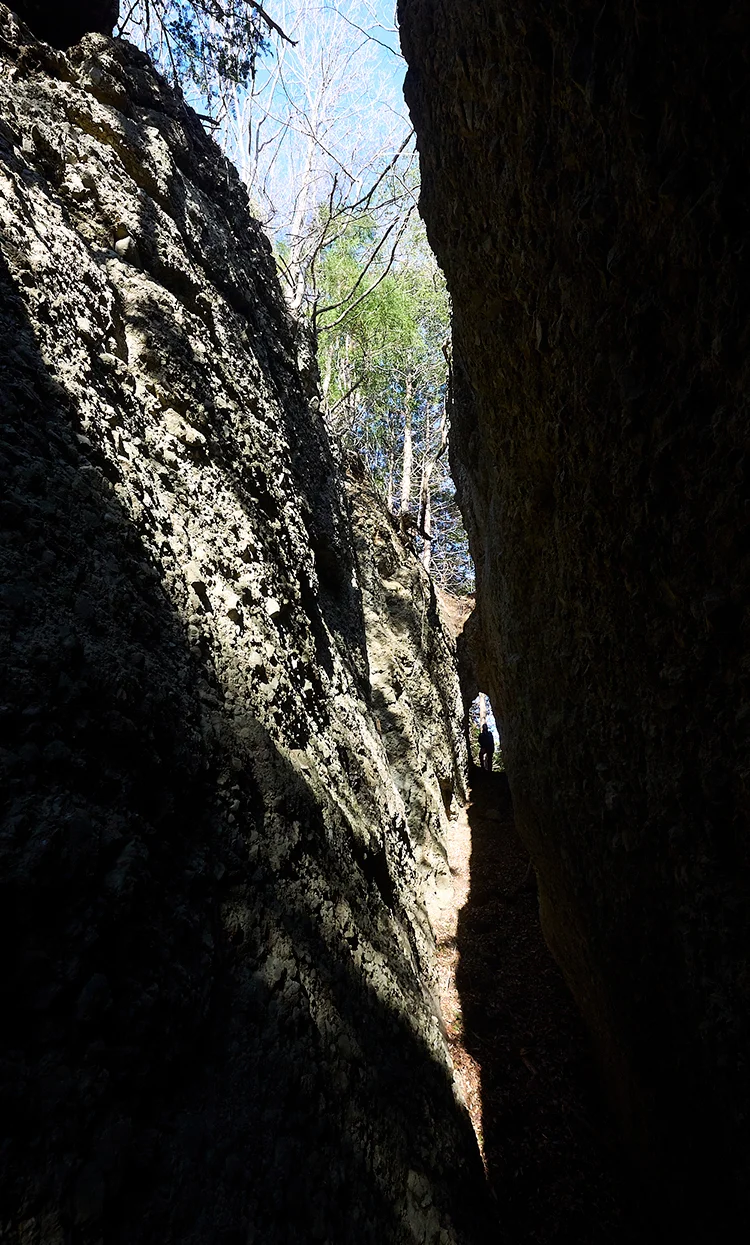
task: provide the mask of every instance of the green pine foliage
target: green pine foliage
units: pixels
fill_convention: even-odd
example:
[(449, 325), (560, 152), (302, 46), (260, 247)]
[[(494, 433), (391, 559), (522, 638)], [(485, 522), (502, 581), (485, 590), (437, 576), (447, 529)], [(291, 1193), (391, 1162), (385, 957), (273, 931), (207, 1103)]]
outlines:
[(238, 88), (246, 88), (253, 77), (258, 56), (269, 51), (269, 26), (262, 6), (241, 0), (137, 0), (130, 5), (122, 5), (119, 30), (140, 44), (164, 73), (190, 97), (194, 97), (212, 111), (221, 111), (225, 96)]
[[(394, 511), (400, 510), (406, 418), (411, 422), (414, 461), (409, 508), (420, 522), (420, 494), (429, 486), (432, 518), (432, 574), (445, 588), (458, 594), (473, 592), (473, 568), (445, 453), (449, 391), (450, 306), (444, 280), (428, 246), (422, 223), (416, 218), (409, 223), (394, 263), (372, 264), (363, 278), (363, 268), (372, 252), (375, 226), (367, 220), (352, 223), (324, 253), (317, 268), (317, 306), (318, 352), (327, 421), (333, 436), (362, 456), (376, 486)], [(416, 533), (417, 549), (424, 548), (423, 536)]]
[[(291, 39), (259, 0), (135, 0), (123, 7), (118, 31), (140, 44), (220, 135), (232, 115), (245, 117), (248, 134), (260, 135), (280, 168), (288, 171), (294, 210), (275, 235), (276, 255), (292, 315), (309, 320), (317, 343), (326, 421), (333, 437), (362, 456), (373, 481), (394, 513), (409, 511), (415, 548), (440, 584), (457, 594), (473, 592), (473, 569), (448, 467), (450, 309), (444, 279), (434, 260), (415, 209), (418, 192), (412, 135), (395, 136), (375, 158), (370, 151), (378, 134), (355, 130), (351, 159), (336, 158), (337, 134), (348, 135), (354, 98), (349, 61), (361, 51), (362, 38), (354, 45), (346, 17), (310, 3), (269, 6), (295, 36)], [(309, 35), (323, 25), (332, 38), (311, 52)], [(351, 163), (361, 151), (364, 164)], [(251, 194), (262, 194), (250, 181)]]

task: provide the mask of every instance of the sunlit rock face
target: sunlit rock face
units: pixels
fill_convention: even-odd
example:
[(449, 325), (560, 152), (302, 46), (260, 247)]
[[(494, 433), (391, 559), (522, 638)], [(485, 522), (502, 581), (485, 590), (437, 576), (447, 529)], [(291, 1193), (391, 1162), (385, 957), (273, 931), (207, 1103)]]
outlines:
[(345, 486), (297, 366), (297, 348), (266, 241), (248, 214), (246, 193), (194, 116), (133, 48), (92, 34), (67, 55), (40, 46), (0, 4), (0, 438), (0, 755), (3, 794), (0, 875), (4, 973), (0, 1062), (3, 1142), (2, 1240), (35, 1245), (101, 1241), (296, 1245), (300, 1242), (478, 1242), (488, 1224), (481, 1165), (466, 1111), (457, 1099), (436, 1007), (429, 905), (446, 880), (444, 837), (451, 800), (462, 796), (466, 764), (452, 642), (440, 623), (431, 583), (359, 480)]
[(427, 229), (450, 286), (455, 311), (453, 461), (478, 573), (479, 620), (474, 658), (504, 727), (504, 750), (520, 827), (539, 871), (544, 931), (598, 1040), (613, 1095), (636, 1151), (656, 1172), (670, 1166), (691, 1207), (696, 1190), (726, 1211), (737, 1195), (746, 1209), (748, 1098), (748, 729), (750, 722), (747, 627), (750, 514), (747, 484), (749, 82), (750, 21), (745, 5), (592, 3), (401, 0), (402, 42), (409, 65), (406, 92), (418, 134)]

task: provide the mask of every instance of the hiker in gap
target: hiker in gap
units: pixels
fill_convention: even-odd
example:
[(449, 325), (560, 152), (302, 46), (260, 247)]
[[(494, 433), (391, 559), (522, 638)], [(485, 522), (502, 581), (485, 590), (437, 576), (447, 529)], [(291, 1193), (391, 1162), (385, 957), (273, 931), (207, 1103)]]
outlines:
[(491, 773), (493, 764), (494, 742), (494, 737), (486, 722), (483, 725), (479, 734), (479, 763), (481, 768)]

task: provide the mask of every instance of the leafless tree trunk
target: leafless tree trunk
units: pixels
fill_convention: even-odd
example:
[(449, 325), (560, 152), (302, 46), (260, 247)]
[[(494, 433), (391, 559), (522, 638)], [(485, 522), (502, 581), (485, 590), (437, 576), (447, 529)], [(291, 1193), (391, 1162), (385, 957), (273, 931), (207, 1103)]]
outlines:
[(412, 403), (412, 379), (408, 375), (406, 382), (404, 400), (404, 443), (401, 488), (401, 504), (400, 509), (402, 514), (408, 513), (410, 505), (413, 458)]
[(304, 169), (294, 207), (294, 211), (289, 232), (290, 244), (287, 266), (287, 297), (291, 311), (297, 316), (305, 297), (308, 241), (306, 225), (311, 203), (313, 188), (313, 169), (317, 148), (314, 133), (315, 122), (313, 118), (305, 154)]
[[(275, 0), (272, 17), (286, 33), (273, 58), (261, 62), (249, 91), (236, 91), (217, 135), (249, 186), (254, 208), (268, 229), (289, 247), (285, 255), (277, 258), (290, 309), (296, 317), (306, 308), (315, 314), (315, 272), (324, 248), (334, 242), (348, 221), (363, 216), (377, 224), (371, 249), (374, 280), (381, 261), (401, 238), (399, 222), (415, 199), (407, 180), (415, 155), (409, 124), (388, 76), (378, 66), (384, 47), (382, 31), (371, 34), (326, 0)], [(357, 293), (365, 296), (371, 282), (368, 276)], [(362, 92), (362, 82), (372, 80), (373, 91)], [(398, 59), (397, 41), (390, 51)]]
[(431, 495), (428, 484), (424, 497), (422, 521), (421, 527), (424, 540), (423, 548), (421, 554), (421, 561), (426, 571), (430, 572), (432, 543), (431, 538), (432, 532), (431, 528), (432, 524)]
[(438, 436), (439, 444), (437, 452), (433, 455), (430, 418), (428, 411), (426, 424), (420, 488), (419, 515), (419, 527), (424, 540), (424, 544), (421, 555), (421, 561), (426, 570), (430, 570), (432, 555), (432, 479), (438, 460), (444, 452), (447, 446), (448, 425), (447, 416), (447, 406), (444, 401), (442, 410)]

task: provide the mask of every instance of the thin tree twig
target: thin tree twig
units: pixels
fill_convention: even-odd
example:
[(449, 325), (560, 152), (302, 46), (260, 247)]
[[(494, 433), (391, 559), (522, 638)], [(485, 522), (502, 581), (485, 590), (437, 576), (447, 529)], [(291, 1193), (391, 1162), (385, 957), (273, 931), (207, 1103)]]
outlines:
[(367, 193), (353, 204), (339, 210), (339, 214), (344, 211), (351, 212), (364, 205), (368, 207), (372, 199), (374, 193), (386, 176), (397, 163), (399, 158), (414, 135), (413, 127), (390, 162), (382, 171), (373, 185)]
[[(327, 5), (323, 8), (333, 12), (345, 22), (361, 33), (365, 35), (368, 40), (377, 44), (387, 50), (399, 60), (404, 60), (401, 53), (387, 44), (373, 36), (367, 29), (360, 26), (349, 18), (333, 5)], [(388, 30), (387, 28), (380, 26), (377, 28)]]
[(347, 304), (369, 270), (381, 246), (395, 226), (396, 222), (392, 222), (375, 251), (371, 256), (351, 291), (345, 298), (320, 310), (316, 315), (314, 326), (316, 333), (320, 327), (324, 331), (330, 331), (335, 328), (373, 292), (389, 272), (395, 256), (395, 250), (404, 230), (399, 232), (386, 268), (359, 298), (349, 304), (339, 317), (330, 324), (319, 326), (317, 317)]
[(257, 0), (246, 0), (246, 2), (266, 23), (268, 27), (278, 34), (280, 38), (292, 46), (297, 46), (298, 41), (291, 39), (283, 30), (269, 15)]
[[(347, 303), (353, 297), (386, 241), (398, 223), (396, 218), (388, 227), (374, 249), (351, 290), (345, 297), (320, 309), (318, 314), (322, 315), (328, 312), (336, 310)], [(398, 236), (400, 239), (403, 227)]]
[(326, 331), (330, 331), (338, 326), (346, 317), (352, 311), (364, 301), (377, 287), (388, 274), (393, 263), (398, 245), (405, 230), (413, 208), (410, 208), (396, 239), (387, 264), (384, 270), (366, 291), (334, 321), (330, 324), (321, 326)]
[(134, 0), (125, 18), (117, 23), (117, 27), (118, 37), (122, 37), (122, 33), (124, 29), (130, 21), (135, 10), (140, 0)]
[(364, 379), (364, 376), (360, 376), (350, 387), (346, 393), (340, 398), (336, 402), (329, 410), (329, 416), (332, 416), (337, 410), (354, 392), (362, 383)]

